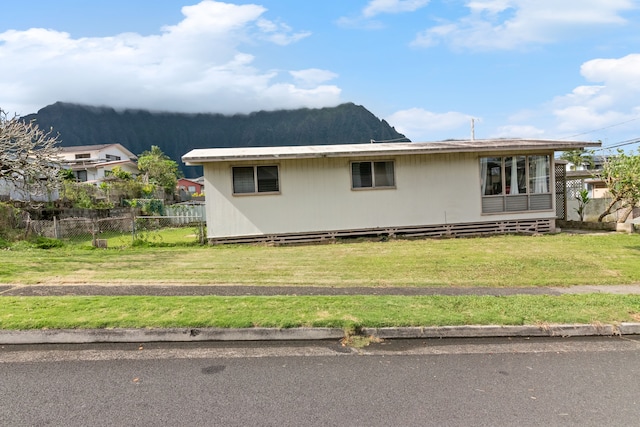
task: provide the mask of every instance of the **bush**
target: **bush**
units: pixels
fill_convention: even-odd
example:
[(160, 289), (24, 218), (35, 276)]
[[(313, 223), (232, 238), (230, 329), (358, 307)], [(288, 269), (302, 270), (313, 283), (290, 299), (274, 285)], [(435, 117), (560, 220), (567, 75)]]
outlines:
[(11, 247), (11, 242), (8, 242), (10, 241), (3, 239), (5, 238), (0, 237), (0, 249), (5, 249)]
[(0, 238), (7, 240), (13, 240), (15, 236), (19, 234), (18, 227), (20, 220), (20, 210), (9, 204), (0, 202)]
[(44, 237), (38, 237), (33, 241), (33, 246), (40, 249), (46, 249), (59, 248), (64, 246), (64, 243), (60, 240)]

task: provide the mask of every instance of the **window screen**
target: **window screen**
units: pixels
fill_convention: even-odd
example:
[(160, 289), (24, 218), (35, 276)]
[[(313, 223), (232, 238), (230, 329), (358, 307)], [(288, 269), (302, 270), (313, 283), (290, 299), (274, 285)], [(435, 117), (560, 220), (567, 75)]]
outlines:
[(254, 173), (254, 167), (233, 167), (233, 193), (251, 193), (255, 192)]
[(234, 194), (260, 193), (269, 192), (279, 192), (279, 187), (278, 166), (248, 166), (246, 167), (233, 167), (233, 190)]
[(392, 187), (395, 185), (394, 174), (394, 165), (392, 161), (381, 161), (377, 162), (352, 162), (352, 188), (365, 188), (388, 187)]
[(257, 192), (275, 192), (279, 191), (278, 172), (278, 166), (257, 166), (257, 177), (258, 185)]

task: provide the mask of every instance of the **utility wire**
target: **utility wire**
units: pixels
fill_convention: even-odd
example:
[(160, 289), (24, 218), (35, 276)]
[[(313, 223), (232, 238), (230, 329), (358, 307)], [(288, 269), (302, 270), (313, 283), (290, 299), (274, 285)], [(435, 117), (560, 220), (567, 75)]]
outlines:
[(640, 143), (640, 138), (634, 138), (627, 140), (623, 141), (602, 147), (600, 150), (606, 149), (617, 148), (628, 145), (637, 144), (635, 143)]
[(577, 134), (561, 138), (558, 138), (561, 140), (573, 138), (584, 135), (604, 130), (623, 125), (640, 119), (640, 116), (635, 117), (635, 118), (622, 122), (611, 125), (597, 129), (592, 130)]

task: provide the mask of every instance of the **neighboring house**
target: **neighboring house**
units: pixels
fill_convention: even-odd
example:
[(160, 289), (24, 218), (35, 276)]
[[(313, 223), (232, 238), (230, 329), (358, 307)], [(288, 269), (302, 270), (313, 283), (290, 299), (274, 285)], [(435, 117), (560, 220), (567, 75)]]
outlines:
[[(185, 178), (180, 178), (177, 182), (177, 186), (178, 190), (181, 190), (190, 195), (197, 194), (204, 194), (204, 189), (203, 178), (200, 178), (193, 180)], [(203, 180), (201, 182), (197, 181), (201, 179)]]
[(594, 199), (609, 198), (608, 189), (604, 181), (597, 176), (601, 172), (608, 157), (606, 156), (597, 155), (592, 157), (590, 162), (577, 166), (572, 163), (556, 159), (557, 164), (562, 163), (566, 165), (567, 177), (567, 194), (569, 199), (575, 198), (582, 189), (588, 189), (589, 197)]
[[(579, 220), (580, 218), (577, 212), (579, 205), (578, 198), (581, 190), (586, 189), (590, 200), (584, 210), (584, 221), (597, 221), (601, 213), (606, 210), (612, 198), (606, 183), (599, 176), (606, 162), (611, 157), (605, 156), (594, 156), (591, 164), (586, 164), (579, 168), (571, 167), (571, 163), (556, 159), (556, 164), (562, 164), (567, 163), (566, 168), (566, 212), (565, 219), (570, 220)], [(627, 222), (633, 222), (637, 223), (640, 219), (640, 205), (637, 205), (627, 219)], [(604, 222), (617, 222), (620, 216), (625, 211), (615, 211), (603, 219)]]
[(343, 236), (372, 235), (456, 235), (521, 232), (528, 233), (555, 231), (556, 213), (554, 152), (587, 147), (598, 147), (601, 143), (564, 141), (498, 139), (428, 143), (386, 143), (309, 146), (197, 149), (189, 152), (181, 159), (188, 165), (202, 165), (204, 169), (208, 239), (213, 243), (255, 241), (306, 241)]
[(68, 147), (62, 147), (60, 153), (63, 167), (71, 169), (78, 182), (99, 183), (111, 174), (112, 169), (117, 166), (121, 167), (123, 171), (131, 173), (135, 176), (139, 173), (137, 166), (137, 157), (122, 145), (118, 143), (110, 144)]

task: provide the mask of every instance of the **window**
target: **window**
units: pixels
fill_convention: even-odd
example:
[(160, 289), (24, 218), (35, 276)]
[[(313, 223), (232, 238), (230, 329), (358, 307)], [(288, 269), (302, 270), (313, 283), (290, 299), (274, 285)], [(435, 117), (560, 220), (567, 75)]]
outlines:
[(90, 158), (90, 154), (88, 153), (83, 153), (81, 154), (75, 154), (75, 159), (88, 159)]
[(233, 183), (233, 190), (234, 194), (269, 193), (279, 192), (279, 187), (278, 166), (248, 166), (246, 167), (232, 167)]
[(120, 161), (121, 159), (121, 157), (116, 155), (106, 154), (106, 160), (109, 161)]
[(78, 182), (85, 182), (88, 180), (87, 171), (85, 170), (79, 170), (74, 172), (75, 177)]
[(487, 157), (480, 157), (482, 206), (482, 213), (499, 213), (513, 211), (544, 210), (552, 209), (552, 200), (550, 188), (550, 155), (535, 155), (527, 156), (521, 155), (519, 156)]
[(367, 188), (374, 188), (395, 187), (394, 171), (394, 165), (393, 161), (369, 161), (365, 162), (351, 162), (352, 189)]

